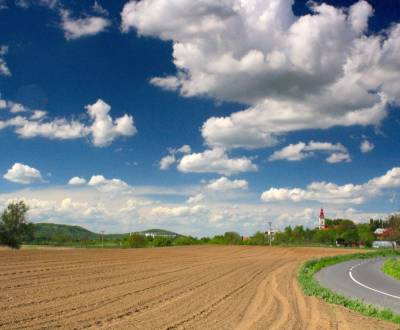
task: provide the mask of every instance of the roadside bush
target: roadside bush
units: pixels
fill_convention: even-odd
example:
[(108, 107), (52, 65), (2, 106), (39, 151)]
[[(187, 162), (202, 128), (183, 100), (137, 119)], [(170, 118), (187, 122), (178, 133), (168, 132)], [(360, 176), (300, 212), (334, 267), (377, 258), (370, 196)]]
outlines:
[(400, 280), (400, 259), (392, 258), (385, 261), (383, 267), (383, 272), (392, 277), (398, 280)]

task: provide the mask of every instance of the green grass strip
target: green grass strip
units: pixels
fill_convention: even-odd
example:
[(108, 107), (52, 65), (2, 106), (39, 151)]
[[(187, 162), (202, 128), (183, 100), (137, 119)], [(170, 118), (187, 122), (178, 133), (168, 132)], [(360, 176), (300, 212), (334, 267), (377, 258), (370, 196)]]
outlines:
[(390, 258), (385, 261), (383, 266), (382, 271), (386, 274), (394, 278), (395, 279), (400, 280), (400, 259), (396, 258)]
[(380, 309), (372, 305), (364, 303), (362, 300), (349, 298), (334, 292), (327, 288), (322, 287), (314, 277), (317, 272), (323, 268), (342, 262), (354, 259), (362, 259), (380, 257), (399, 256), (400, 253), (392, 250), (381, 250), (376, 252), (366, 253), (362, 253), (334, 256), (311, 260), (304, 263), (301, 267), (298, 274), (298, 281), (303, 292), (308, 296), (315, 296), (321, 298), (327, 302), (330, 303), (344, 306), (352, 310), (360, 313), (364, 315), (374, 317), (379, 319), (393, 322), (400, 325), (400, 316), (389, 309)]

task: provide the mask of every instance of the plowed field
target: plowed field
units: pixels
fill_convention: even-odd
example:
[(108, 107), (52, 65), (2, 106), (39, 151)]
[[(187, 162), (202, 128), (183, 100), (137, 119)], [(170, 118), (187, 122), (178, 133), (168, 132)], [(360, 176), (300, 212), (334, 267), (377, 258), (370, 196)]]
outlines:
[(303, 296), (298, 287), (296, 277), (297, 270), (302, 261), (316, 257), (350, 252), (331, 249), (305, 248), (279, 248), (232, 246), (198, 246), (193, 247), (117, 250), (97, 250), (93, 249), (0, 251), (0, 328), (9, 329), (75, 328), (136, 329), (340, 329), (397, 329), (392, 324), (361, 316), (338, 306), (330, 305), (315, 298)]

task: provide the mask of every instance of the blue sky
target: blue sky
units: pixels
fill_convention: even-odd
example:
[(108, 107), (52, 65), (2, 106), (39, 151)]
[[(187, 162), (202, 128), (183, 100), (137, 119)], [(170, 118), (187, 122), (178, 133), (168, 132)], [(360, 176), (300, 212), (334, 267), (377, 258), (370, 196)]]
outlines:
[(400, 38), (400, 5), (398, 1), (319, 1), (307, 4), (303, 1), (250, 1), (166, 0), (118, 1), (2, 0), (0, 4), (0, 150), (0, 206), (4, 207), (10, 200), (23, 198), (29, 204), (31, 221), (79, 224), (96, 231), (118, 232), (158, 227), (175, 230), (184, 234), (207, 235), (233, 230), (246, 234), (265, 229), (271, 219), (277, 229), (289, 225), (315, 226), (320, 207), (324, 207), (328, 217), (345, 217), (364, 222), (371, 217), (384, 217), (399, 210), (400, 170), (399, 166)]

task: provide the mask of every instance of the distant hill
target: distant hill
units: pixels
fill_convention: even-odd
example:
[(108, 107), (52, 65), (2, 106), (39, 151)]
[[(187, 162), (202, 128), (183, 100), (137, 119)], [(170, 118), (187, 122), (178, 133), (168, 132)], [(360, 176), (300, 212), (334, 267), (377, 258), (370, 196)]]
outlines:
[(140, 233), (147, 234), (161, 235), (168, 236), (174, 236), (178, 237), (179, 236), (183, 236), (181, 235), (171, 231), (160, 229), (148, 229), (150, 230), (145, 230), (140, 232)]
[(34, 241), (49, 241), (54, 240), (58, 238), (67, 238), (76, 240), (89, 239), (96, 239), (99, 235), (84, 228), (80, 226), (75, 226), (59, 224), (49, 223), (35, 223), (34, 226)]
[[(34, 223), (34, 241), (38, 242), (43, 241), (49, 241), (67, 239), (80, 240), (85, 239), (87, 240), (98, 239), (101, 234), (90, 231), (80, 226), (75, 226), (62, 224), (46, 223)], [(157, 235), (161, 235), (182, 236), (178, 234), (171, 231), (160, 229), (148, 229), (139, 233), (154, 233)], [(120, 239), (128, 235), (128, 233), (123, 233), (121, 234), (105, 234), (104, 237), (106, 239)]]

